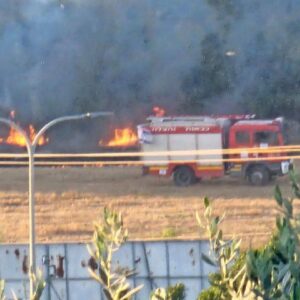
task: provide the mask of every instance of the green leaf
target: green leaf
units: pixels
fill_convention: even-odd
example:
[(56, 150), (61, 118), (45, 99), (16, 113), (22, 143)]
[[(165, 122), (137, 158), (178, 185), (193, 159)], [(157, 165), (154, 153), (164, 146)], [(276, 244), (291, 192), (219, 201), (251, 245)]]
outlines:
[(151, 297), (151, 300), (167, 300), (167, 293), (165, 289), (163, 288), (159, 288), (155, 290)]
[(256, 263), (255, 265), (256, 259), (254, 252), (251, 250), (249, 250), (246, 255), (246, 261), (247, 269), (246, 267), (248, 277), (251, 278), (254, 276), (255, 278), (257, 273)]
[(272, 295), (273, 297), (273, 299), (277, 299), (281, 298), (283, 294), (281, 290), (276, 290), (274, 294)]
[(202, 253), (201, 256), (204, 261), (208, 264), (215, 267), (216, 265), (216, 263), (208, 256)]
[(205, 208), (208, 208), (210, 206), (210, 202), (208, 197), (205, 197), (204, 200), (204, 204)]
[(276, 185), (275, 190), (275, 199), (280, 207), (281, 206), (282, 206), (283, 201), (282, 196), (282, 195), (281, 191), (278, 185)]
[(136, 287), (137, 288), (132, 289), (129, 291), (124, 295), (119, 299), (122, 300), (130, 299), (130, 297), (142, 289), (144, 285), (140, 285)]
[(291, 272), (289, 271), (287, 271), (283, 279), (282, 280), (282, 288), (285, 289), (289, 282), (291, 278)]
[(107, 299), (108, 300), (113, 300), (113, 299), (109, 291), (110, 290), (108, 290), (105, 288), (103, 288), (103, 293), (104, 291), (105, 296)]
[(103, 283), (106, 285), (108, 284), (108, 278), (106, 274), (102, 269), (103, 268), (99, 268), (100, 277)]
[(222, 230), (218, 230), (216, 238), (218, 240), (222, 240), (223, 236), (223, 234)]
[(217, 233), (218, 229), (217, 222), (216, 218), (214, 218), (211, 220), (210, 227), (210, 233), (212, 238), (214, 238)]
[(289, 217), (292, 217), (293, 215), (293, 207), (291, 203), (288, 199), (284, 198), (283, 199), (283, 204)]
[(294, 290), (294, 295), (293, 299), (300, 299), (300, 288), (298, 285)]
[(298, 177), (296, 173), (294, 172), (296, 171), (291, 171), (290, 174), (290, 178), (292, 186), (292, 188), (293, 192), (296, 197), (296, 198), (300, 199), (300, 190), (299, 186), (297, 182), (297, 177)]
[(204, 226), (198, 213), (197, 211), (196, 213), (196, 219), (198, 224), (202, 229)]

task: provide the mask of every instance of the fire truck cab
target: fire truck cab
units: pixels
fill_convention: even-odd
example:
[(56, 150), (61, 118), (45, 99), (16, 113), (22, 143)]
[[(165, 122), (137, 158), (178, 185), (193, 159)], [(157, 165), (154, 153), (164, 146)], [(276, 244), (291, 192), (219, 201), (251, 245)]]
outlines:
[(148, 123), (138, 126), (138, 134), (141, 145), (143, 168), (143, 173), (164, 176), (172, 176), (175, 184), (179, 186), (187, 186), (200, 179), (215, 178), (221, 177), (227, 174), (244, 178), (252, 185), (266, 185), (273, 177), (285, 175), (293, 165), (281, 149), (284, 143), (282, 131), (282, 122), (280, 118), (273, 120), (255, 120), (253, 115), (213, 115), (211, 116), (183, 116), (161, 117), (148, 117)]

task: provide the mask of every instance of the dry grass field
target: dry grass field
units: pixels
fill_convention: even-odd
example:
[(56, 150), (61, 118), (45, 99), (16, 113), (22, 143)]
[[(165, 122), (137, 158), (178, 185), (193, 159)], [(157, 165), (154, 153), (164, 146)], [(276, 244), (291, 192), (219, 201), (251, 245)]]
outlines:
[[(37, 168), (36, 173), (36, 229), (38, 242), (90, 241), (92, 235), (93, 223), (101, 217), (104, 205), (123, 212), (125, 225), (129, 229), (130, 239), (160, 239), (166, 236), (174, 238), (185, 239), (206, 238), (198, 229), (195, 220), (195, 211), (203, 211), (203, 196), (209, 196), (213, 201), (214, 210), (216, 214), (227, 214), (223, 227), (227, 237), (234, 235), (243, 238), (244, 246), (259, 245), (266, 240), (272, 231), (277, 213), (275, 201), (273, 199), (274, 182), (265, 187), (252, 187), (238, 178), (226, 178), (210, 181), (204, 181), (188, 188), (179, 188), (174, 186), (171, 180), (154, 177), (142, 176), (140, 168), (134, 167), (85, 167), (83, 168)], [(0, 241), (12, 243), (28, 241), (27, 168), (1, 168), (0, 173)], [(287, 177), (276, 180), (286, 195), (290, 195), (289, 181)]]

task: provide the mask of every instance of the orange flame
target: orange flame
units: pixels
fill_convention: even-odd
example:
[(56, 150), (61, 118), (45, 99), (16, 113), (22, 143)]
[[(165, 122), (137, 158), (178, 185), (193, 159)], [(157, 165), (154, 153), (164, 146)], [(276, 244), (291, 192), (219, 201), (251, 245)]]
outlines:
[[(22, 147), (26, 146), (26, 141), (23, 135), (21, 134), (13, 128), (11, 128), (8, 136), (5, 140), (3, 137), (0, 141), (10, 145), (14, 145), (17, 146)], [(29, 125), (28, 130), (29, 134), (29, 138), (32, 143), (36, 135), (36, 131), (33, 125)], [(48, 143), (49, 139), (44, 136), (41, 136), (38, 141), (38, 144), (39, 146), (44, 145), (47, 143)]]
[(136, 145), (138, 141), (138, 137), (134, 130), (129, 127), (125, 127), (127, 128), (119, 128), (114, 130), (114, 138), (109, 141), (109, 142), (105, 144), (101, 141), (100, 140), (99, 145), (111, 147), (126, 146), (132, 146)]
[(156, 117), (161, 117), (165, 116), (166, 112), (164, 108), (158, 106), (154, 106), (153, 108), (153, 112)]
[[(22, 147), (26, 147), (26, 141), (23, 135), (13, 128), (11, 127), (8, 135), (6, 138), (0, 137), (0, 143), (5, 143), (11, 145)], [(36, 135), (36, 131), (33, 125), (29, 125), (28, 129), (26, 131), (28, 134), (30, 140), (32, 143)], [(39, 139), (37, 144), (40, 146), (43, 145), (47, 144), (49, 141), (49, 139), (42, 135)], [(14, 110), (13, 109), (10, 113), (10, 119), (14, 119), (16, 114)]]

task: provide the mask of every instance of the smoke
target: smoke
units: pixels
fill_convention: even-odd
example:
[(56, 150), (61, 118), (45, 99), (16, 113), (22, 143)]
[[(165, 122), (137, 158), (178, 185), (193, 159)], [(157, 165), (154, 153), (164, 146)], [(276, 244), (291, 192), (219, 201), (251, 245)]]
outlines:
[[(40, 122), (56, 116), (90, 108), (95, 109), (110, 109), (121, 112), (127, 112), (139, 104), (147, 106), (157, 102), (176, 106), (176, 102), (182, 98), (181, 81), (198, 59), (201, 37), (208, 31), (213, 29), (213, 20), (207, 18), (209, 9), (204, 3), (200, 4), (196, 1), (173, 1), (172, 6), (168, 2), (127, 0), (129, 1), (104, 0), (70, 1), (63, 4), (56, 1), (3, 1), (1, 5), (3, 12), (0, 36), (0, 99), (2, 107), (16, 110), (20, 116)], [(9, 12), (4, 19), (4, 11)]]
[[(254, 99), (264, 97), (260, 103), (260, 108), (263, 102), (271, 101), (280, 93), (279, 101), (287, 103), (290, 96), (295, 97), (299, 92), (298, 71), (295, 71), (297, 63), (300, 57), (298, 51), (300, 45), (299, 41), (300, 33), (299, 21), (300, 3), (294, 0), (282, 1), (278, 0), (270, 1), (254, 1), (244, 1), (240, 8), (242, 12), (240, 18), (231, 23), (231, 29), (226, 42), (227, 49), (234, 49), (235, 55), (230, 58), (234, 63), (236, 76), (233, 88), (230, 93), (230, 97), (237, 103), (244, 105), (244, 109), (250, 109), (255, 106)], [(274, 104), (274, 111), (269, 114), (276, 117), (283, 112)], [(253, 111), (255, 114), (259, 111)]]
[[(239, 1), (240, 17), (225, 17), (206, 1), (186, 0), (161, 1), (155, 0), (72, 0), (60, 2), (55, 0), (0, 0), (0, 104), (4, 115), (11, 109), (15, 109), (20, 120), (42, 123), (54, 117), (86, 110), (112, 110), (125, 119), (142, 119), (152, 105), (159, 104), (166, 106), (167, 110), (180, 113), (179, 109), (186, 99), (183, 83), (193, 70), (201, 61), (202, 42), (209, 33), (216, 33), (222, 37), (224, 54), (230, 61), (236, 75), (231, 87), (220, 95), (219, 101), (216, 96), (209, 99), (207, 106), (211, 111), (224, 109), (221, 103), (227, 103), (230, 98), (232, 109), (238, 105), (241, 98), (252, 93), (259, 80), (267, 74), (271, 67), (272, 72), (280, 71), (281, 66), (267, 59), (283, 44), (290, 43), (295, 47), (289, 50), (294, 52), (298, 44), (294, 37), (286, 35), (286, 25), (292, 20), (299, 21), (299, 10), (300, 6), (296, 0), (281, 0), (263, 1), (255, 0)], [(226, 32), (222, 18), (229, 24), (230, 29)], [(131, 113), (132, 110), (141, 114)]]

